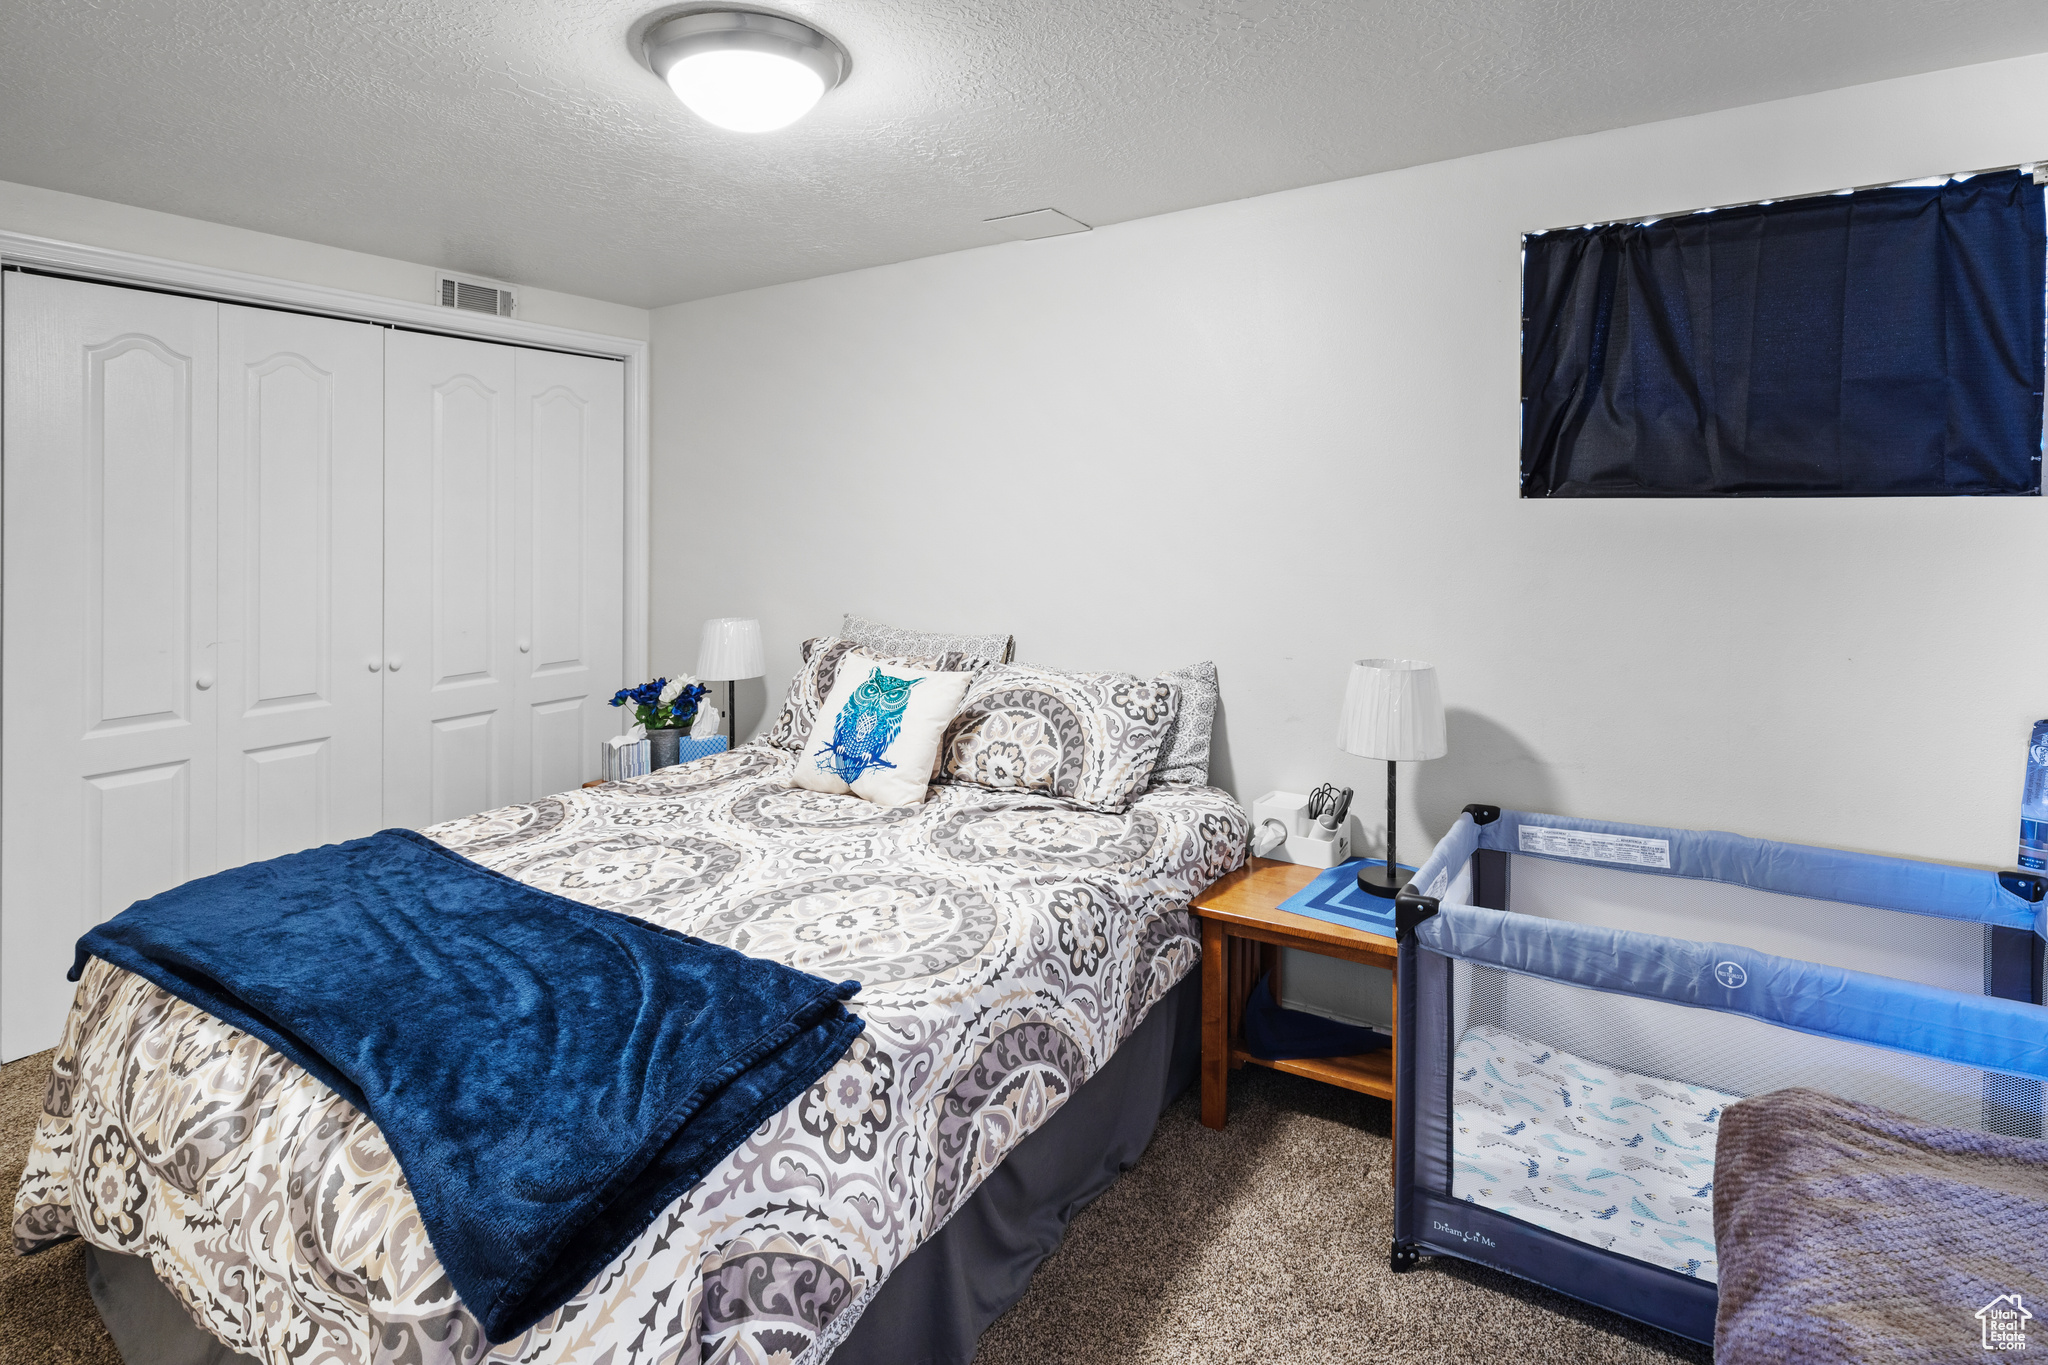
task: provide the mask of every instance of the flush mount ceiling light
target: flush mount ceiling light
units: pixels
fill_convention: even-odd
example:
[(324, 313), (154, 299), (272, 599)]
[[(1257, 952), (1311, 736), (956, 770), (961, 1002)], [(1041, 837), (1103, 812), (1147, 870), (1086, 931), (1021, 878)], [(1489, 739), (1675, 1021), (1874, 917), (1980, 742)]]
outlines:
[(850, 68), (850, 57), (834, 39), (807, 25), (781, 16), (753, 11), (719, 10), (682, 13), (655, 23), (642, 40), (648, 64), (695, 114), (720, 127), (743, 132), (766, 132), (786, 127), (807, 113), (826, 92), (841, 82)]

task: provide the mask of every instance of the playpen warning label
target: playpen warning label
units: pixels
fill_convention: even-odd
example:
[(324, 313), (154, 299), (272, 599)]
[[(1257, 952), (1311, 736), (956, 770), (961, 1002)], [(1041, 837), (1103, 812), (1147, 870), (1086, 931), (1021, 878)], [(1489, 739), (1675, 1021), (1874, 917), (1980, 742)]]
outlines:
[(1671, 866), (1668, 840), (1538, 826), (1522, 825), (1519, 832), (1521, 852), (1540, 855), (1666, 869)]

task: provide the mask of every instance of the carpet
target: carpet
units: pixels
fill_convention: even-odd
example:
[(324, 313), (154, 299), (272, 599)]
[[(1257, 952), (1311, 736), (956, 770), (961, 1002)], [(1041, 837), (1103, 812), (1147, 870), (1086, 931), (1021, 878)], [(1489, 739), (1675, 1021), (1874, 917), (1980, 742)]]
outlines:
[[(1170, 1107), (1141, 1163), (1075, 1219), (1061, 1248), (1039, 1268), (1026, 1296), (987, 1331), (974, 1365), (1368, 1365), (1537, 1360), (1605, 1365), (1711, 1361), (1708, 1350), (1479, 1267), (1433, 1259), (1404, 1277), (1390, 1274), (1389, 1108), (1385, 1103), (1261, 1067), (1233, 1072), (1231, 1122), (1220, 1134), (1201, 1127), (1192, 1091)], [(72, 1242), (30, 1258), (0, 1253), (0, 1365), (122, 1365), (86, 1290), (80, 1243)], [(0, 1173), (11, 1201), (41, 1100), (50, 1053), (0, 1066)]]
[(1059, 1250), (1040, 1266), (1025, 1297), (986, 1332), (975, 1365), (1346, 1365), (1536, 1362), (1608, 1365), (1711, 1361), (1711, 1350), (1469, 1263), (1430, 1257), (1405, 1276), (1391, 1274), (1390, 1104), (1255, 1065), (1231, 1074), (1229, 1124), (1220, 1132), (1203, 1128), (1192, 1090), (1169, 1109), (1141, 1162), (1076, 1218)]

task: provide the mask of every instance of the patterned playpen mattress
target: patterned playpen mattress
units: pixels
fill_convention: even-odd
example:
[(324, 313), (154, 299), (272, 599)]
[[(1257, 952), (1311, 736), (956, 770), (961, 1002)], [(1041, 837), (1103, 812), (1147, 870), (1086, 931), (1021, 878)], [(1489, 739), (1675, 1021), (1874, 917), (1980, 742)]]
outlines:
[(1711, 1218), (1718, 1119), (1739, 1096), (1602, 1065), (1497, 1028), (1475, 1024), (1460, 1038), (1453, 1074), (1453, 1196), (1587, 1244), (1709, 1281), (1718, 1280)]

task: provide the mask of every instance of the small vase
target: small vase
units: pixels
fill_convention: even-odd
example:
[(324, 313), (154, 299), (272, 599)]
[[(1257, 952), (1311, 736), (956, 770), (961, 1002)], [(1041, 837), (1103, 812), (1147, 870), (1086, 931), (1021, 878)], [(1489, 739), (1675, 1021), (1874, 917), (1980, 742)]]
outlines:
[(677, 765), (679, 761), (679, 744), (686, 731), (681, 729), (650, 729), (645, 732), (649, 743), (649, 771)]

